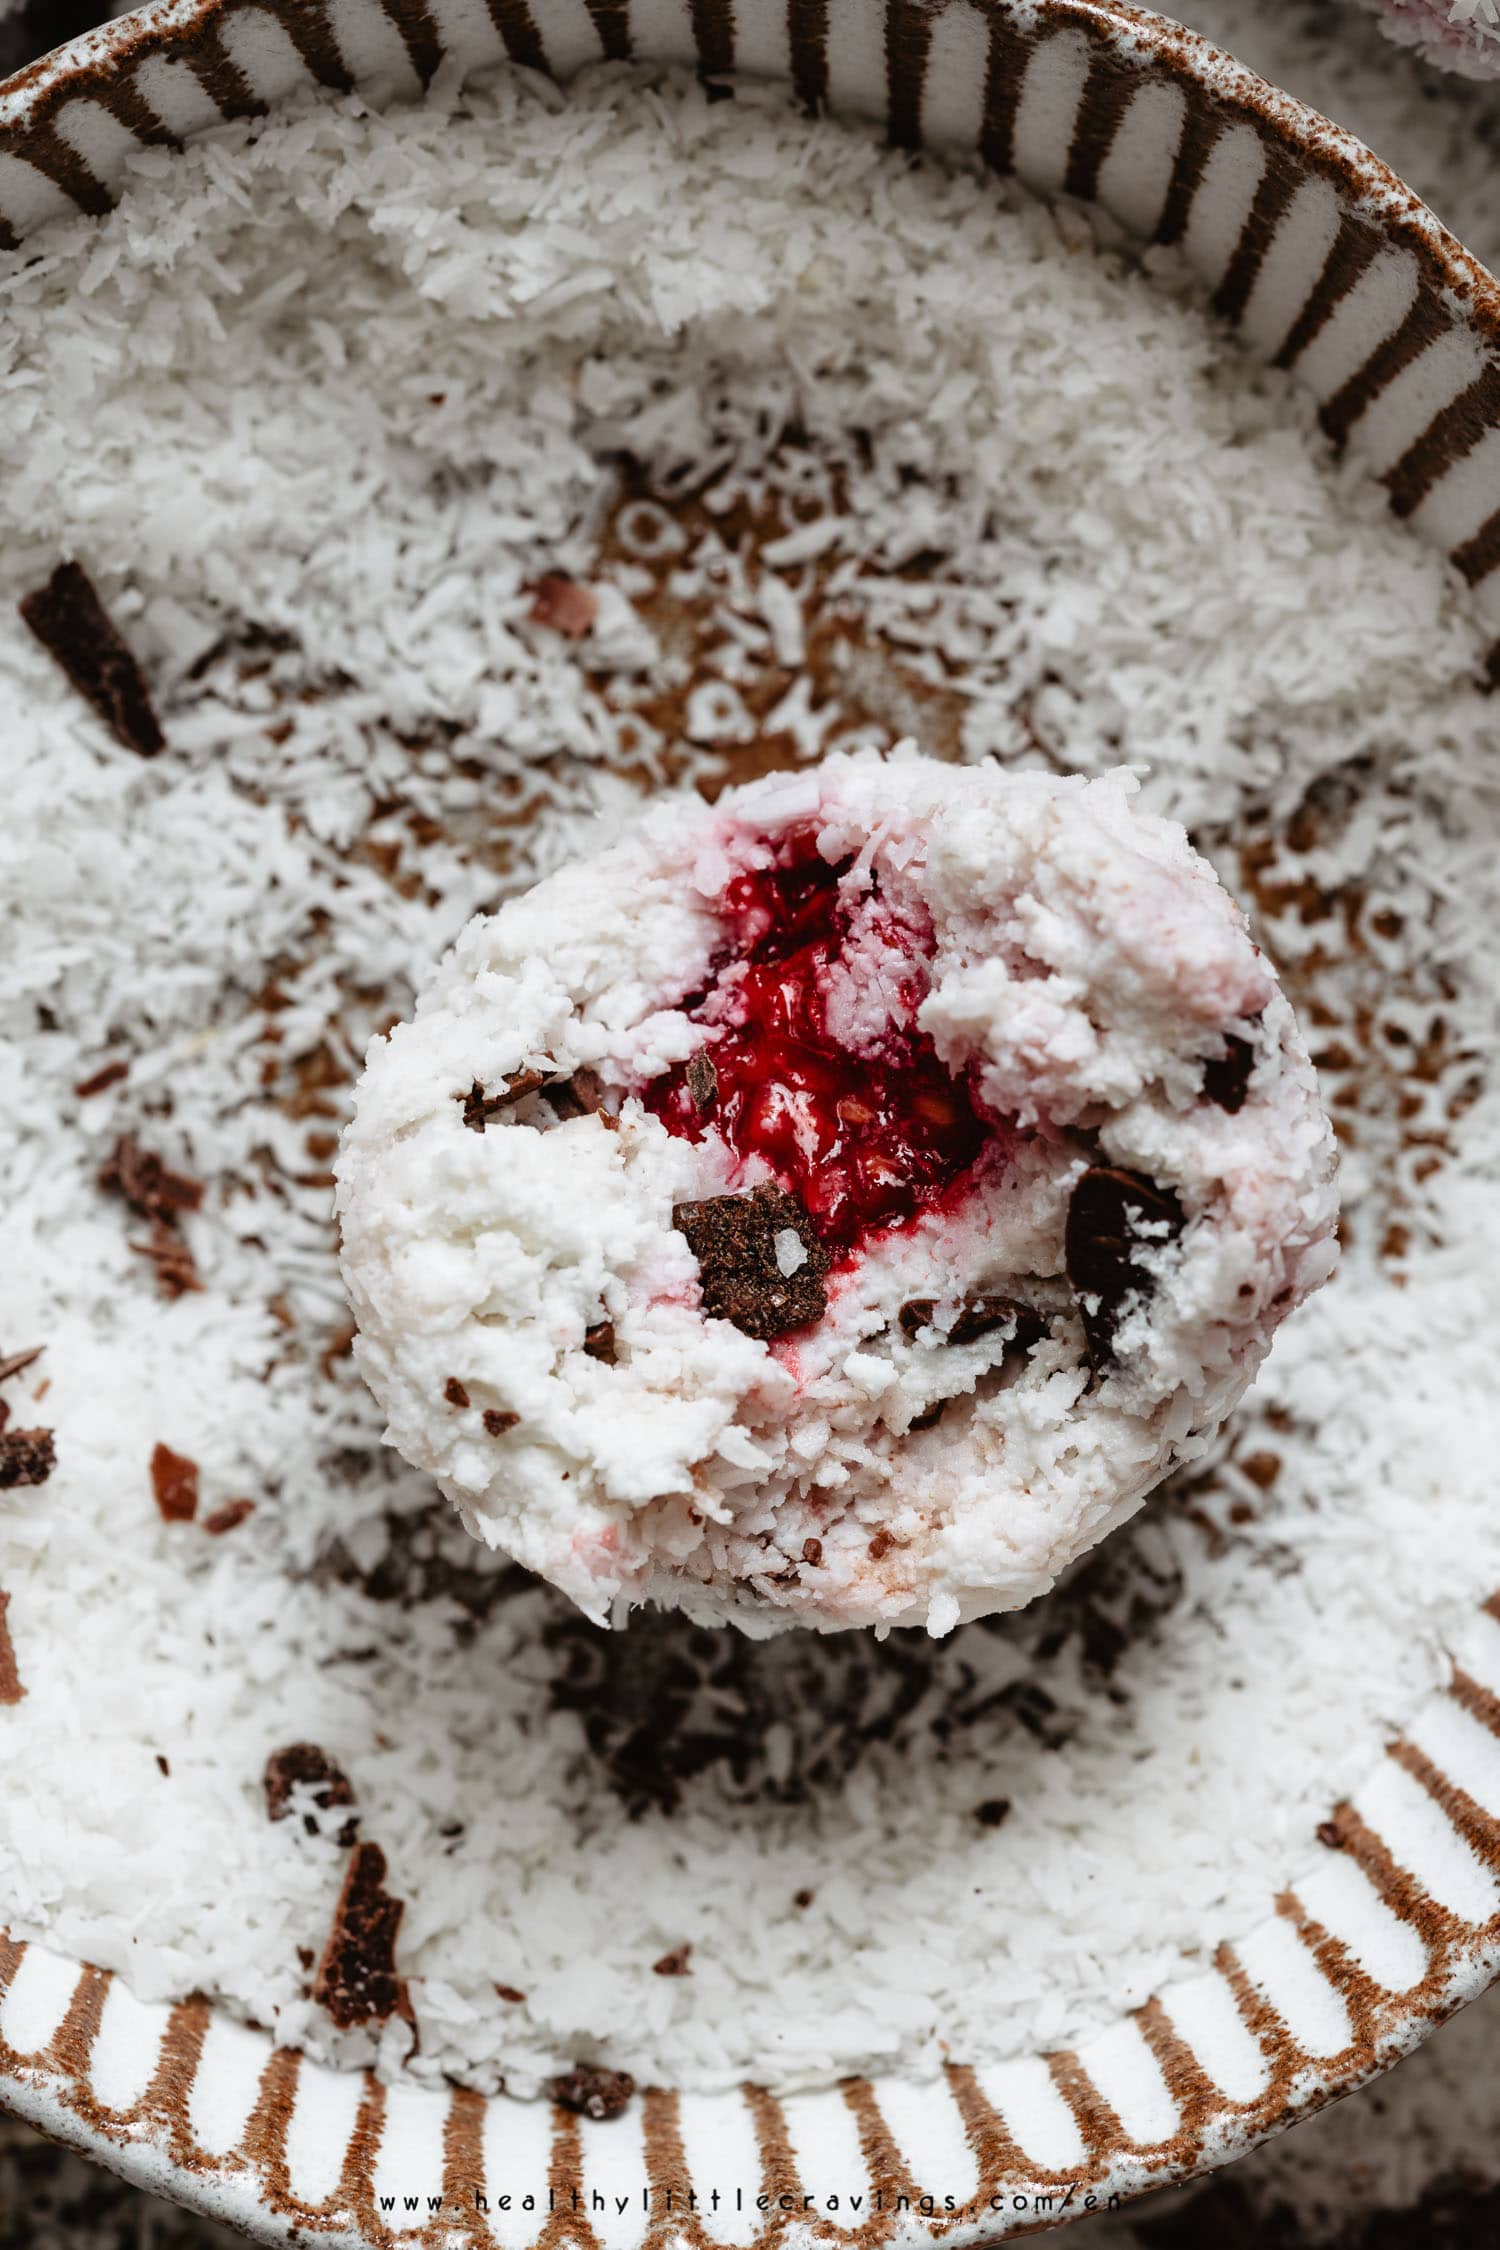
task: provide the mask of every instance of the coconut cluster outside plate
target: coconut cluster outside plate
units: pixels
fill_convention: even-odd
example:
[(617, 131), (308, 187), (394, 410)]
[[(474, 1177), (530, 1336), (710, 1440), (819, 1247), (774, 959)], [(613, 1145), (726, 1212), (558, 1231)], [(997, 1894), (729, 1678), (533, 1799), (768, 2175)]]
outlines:
[(373, 1045), (339, 1166), (344, 1267), (359, 1326), (356, 1353), (403, 1455), (435, 1474), (476, 1534), (550, 1579), (600, 1622), (646, 1599), (756, 1631), (923, 1623), (933, 1632), (1029, 1601), (1135, 1508), (1170, 1468), (1204, 1449), (1253, 1376), (1282, 1318), (1332, 1271), (1336, 1214), (1333, 1143), (1291, 1010), (1238, 910), (1177, 826), (1132, 811), (1133, 778), (1077, 779), (941, 764), (910, 753), (841, 757), (723, 795), (658, 805), (631, 835), (468, 926), (407, 1023)]

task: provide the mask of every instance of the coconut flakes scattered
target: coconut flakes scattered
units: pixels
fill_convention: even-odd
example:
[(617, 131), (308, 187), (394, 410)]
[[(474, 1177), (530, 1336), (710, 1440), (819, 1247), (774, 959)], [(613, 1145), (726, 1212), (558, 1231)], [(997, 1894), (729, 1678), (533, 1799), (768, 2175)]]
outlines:
[[(1500, 1575), (1488, 1473), (1500, 1432), (1489, 1360), (1500, 1257), (1491, 949), (1496, 781), (1478, 632), (1438, 560), (1398, 528), (1277, 377), (1253, 375), (1195, 315), (1053, 218), (742, 89), (728, 102), (671, 79), (643, 94), (606, 69), (569, 92), (511, 79), (382, 118), (333, 100), (142, 160), (118, 213), (57, 228), (2, 270), (8, 792), (0, 871), (10, 973), (0, 1009), (0, 1255), (13, 1334), (48, 1336), (56, 1471), (0, 1501), (0, 1574), (27, 1695), (5, 1713), (0, 1889), (9, 1923), (173, 1997), (202, 1989), (325, 2057), (609, 2107), (592, 2055), (643, 2083), (800, 2085), (1071, 2039), (1247, 1925), (1319, 1846), (1313, 1830), (1446, 1667), (1449, 1638)], [(477, 1546), (390, 1455), (348, 1359), (328, 1171), (360, 1056), (471, 913), (567, 858), (655, 785), (700, 784), (911, 732), (933, 753), (1096, 770), (1135, 762), (1253, 910), (1312, 1034), (1345, 1144), (1346, 1268), (1289, 1336), (1218, 1455), (1035, 1613), (926, 1645), (705, 1650), (669, 1619), (602, 1637)], [(297, 1952), (336, 1921), (340, 1852), (264, 1809), (266, 1759), (295, 1742), (335, 1743), (390, 1865), (369, 1889), (372, 1928), (406, 1902), (376, 1997), (409, 2004), (339, 2027)], [(122, 750), (15, 614), (64, 553), (79, 556), (142, 670), (169, 746), (148, 763)], [(164, 1297), (95, 1178), (126, 1131), (206, 1183), (192, 1226), (201, 1290)], [(165, 1432), (209, 1492), (258, 1496), (233, 1538), (196, 1538), (161, 1520), (145, 1465)], [(553, 575), (599, 598), (586, 638), (532, 622), (534, 591)], [(754, 1918), (719, 1912), (726, 1871)], [(690, 1946), (691, 1977), (652, 1966)]]

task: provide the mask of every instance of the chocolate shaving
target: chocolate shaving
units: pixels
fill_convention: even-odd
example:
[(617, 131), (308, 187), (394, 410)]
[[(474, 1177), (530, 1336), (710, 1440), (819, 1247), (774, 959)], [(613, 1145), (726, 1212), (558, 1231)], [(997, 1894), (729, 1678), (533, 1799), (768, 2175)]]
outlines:
[(7, 1620), (10, 1596), (0, 1589), (0, 1706), (15, 1706), (23, 1700), (27, 1692), (20, 1679), (14, 1647)]
[(256, 1503), (247, 1497), (238, 1497), (225, 1502), (204, 1519), (201, 1527), (205, 1533), (211, 1536), (222, 1536), (235, 1529), (254, 1513)]
[(0, 1428), (0, 1491), (39, 1486), (48, 1481), (55, 1467), (55, 1434), (47, 1428)]
[(202, 1283), (192, 1250), (173, 1224), (154, 1217), (147, 1242), (131, 1242), (128, 1247), (135, 1253), (151, 1260), (160, 1295), (172, 1301), (185, 1294), (201, 1291)]
[(202, 1182), (170, 1169), (158, 1155), (141, 1147), (133, 1133), (121, 1134), (98, 1176), (99, 1186), (106, 1192), (117, 1194), (142, 1216), (174, 1226), (182, 1213), (198, 1211), (205, 1193)]
[(502, 1436), (519, 1424), (521, 1417), (513, 1411), (490, 1408), (483, 1410), (483, 1424), (487, 1433), (495, 1437)]
[(75, 561), (58, 565), (46, 585), (25, 596), (18, 606), (23, 621), (52, 656), (68, 679), (124, 747), (148, 758), (164, 749), (165, 739), (141, 668), (107, 613), (91, 580)]
[(163, 1443), (158, 1443), (152, 1454), (150, 1472), (154, 1496), (161, 1515), (168, 1522), (192, 1521), (196, 1514), (199, 1492), (199, 1466), (193, 1459), (177, 1454)]
[(463, 1383), (455, 1376), (450, 1376), (445, 1383), (443, 1396), (446, 1402), (452, 1406), (461, 1410), (469, 1408), (471, 1402), (469, 1393)]
[(312, 1996), (338, 2028), (345, 2029), (407, 2013), (406, 1989), (395, 1964), (396, 1943), (405, 1903), (386, 1892), (387, 1861), (379, 1845), (363, 1841), (353, 1847), (330, 1934), (312, 1986)]
[(960, 1300), (950, 1327), (940, 1327), (935, 1319), (942, 1300), (928, 1297), (910, 1300), (900, 1308), (899, 1323), (906, 1336), (914, 1338), (923, 1328), (935, 1328), (942, 1340), (951, 1345), (965, 1345), (1014, 1320), (1015, 1334), (1011, 1344), (1018, 1351), (1027, 1351), (1047, 1333), (1047, 1323), (1031, 1308), (1003, 1296), (975, 1294)]
[(463, 1124), (471, 1130), (482, 1133), (490, 1121), (527, 1096), (541, 1089), (546, 1082), (546, 1073), (527, 1069), (504, 1083), (497, 1094), (488, 1094), (479, 1080), (474, 1080), (468, 1092), (454, 1097), (463, 1104)]
[(1161, 1243), (1179, 1235), (1186, 1221), (1177, 1197), (1145, 1176), (1121, 1169), (1094, 1167), (1081, 1176), (1070, 1199), (1065, 1232), (1065, 1260), (1069, 1281), (1081, 1300), (1097, 1299), (1092, 1309), (1085, 1300), (1079, 1306), (1091, 1359), (1097, 1369), (1112, 1362), (1114, 1334), (1125, 1302), (1133, 1293), (1151, 1290), (1154, 1277), (1138, 1261), (1140, 1250), (1153, 1240)]
[(691, 1943), (683, 1943), (660, 1958), (651, 1965), (653, 1973), (662, 1977), (680, 1977), (692, 1975), (691, 1956), (693, 1949)]
[[(311, 1789), (315, 1806), (322, 1811), (352, 1807), (355, 1801), (353, 1787), (344, 1771), (317, 1745), (305, 1742), (292, 1744), (271, 1754), (264, 1769), (263, 1784), (268, 1816), (274, 1823), (290, 1816), (293, 1791), (300, 1784)], [(354, 1845), (360, 1820), (355, 1813), (339, 1827), (335, 1840), (342, 1850)], [(314, 1816), (304, 1813), (303, 1823), (306, 1834), (314, 1837), (322, 1831)]]
[[(819, 1320), (827, 1307), (825, 1280), (830, 1262), (809, 1217), (797, 1200), (778, 1186), (762, 1185), (747, 1194), (722, 1196), (675, 1206), (672, 1223), (683, 1233), (699, 1264), (704, 1315), (727, 1319), (747, 1334), (764, 1341)], [(775, 1236), (790, 1228), (807, 1252), (805, 1262), (793, 1275), (783, 1275), (776, 1257)]]
[(621, 2115), (634, 2095), (635, 2083), (629, 2073), (586, 2064), (576, 2064), (573, 2069), (554, 2078), (547, 2089), (551, 2099), (561, 2108), (600, 2121)]
[(93, 1074), (73, 1086), (74, 1098), (81, 1100), (90, 1099), (124, 1080), (129, 1074), (130, 1064), (127, 1060), (118, 1059), (103, 1066)]
[(589, 1356), (607, 1365), (613, 1366), (616, 1362), (616, 1339), (614, 1322), (604, 1320), (589, 1327), (585, 1332), (583, 1350)]
[(1225, 1056), (1206, 1061), (1203, 1071), (1203, 1092), (1207, 1099), (1229, 1113), (1236, 1113), (1243, 1107), (1255, 1061), (1255, 1052), (1252, 1043), (1237, 1034), (1225, 1033)]
[(41, 1357), (46, 1346), (39, 1345), (10, 1354), (0, 1359), (0, 1382), (6, 1381), (23, 1372)]
[(718, 1096), (718, 1083), (716, 1066), (708, 1049), (699, 1049), (689, 1061), (685, 1076), (687, 1090), (696, 1109), (702, 1114), (708, 1114), (716, 1107)]
[(531, 590), (530, 622), (556, 631), (570, 639), (583, 639), (592, 630), (597, 618), (599, 606), (598, 597), (588, 588), (562, 574), (547, 574)]

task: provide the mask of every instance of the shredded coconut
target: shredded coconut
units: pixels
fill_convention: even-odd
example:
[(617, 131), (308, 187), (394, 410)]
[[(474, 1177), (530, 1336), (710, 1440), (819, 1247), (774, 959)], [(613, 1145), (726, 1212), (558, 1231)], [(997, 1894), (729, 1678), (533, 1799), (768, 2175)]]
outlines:
[[(204, 1989), (322, 2055), (528, 2093), (580, 2057), (663, 2083), (809, 2085), (876, 2064), (918, 2071), (1076, 2035), (1254, 1918), (1310, 1852), (1313, 1826), (1446, 1668), (1447, 1636), (1500, 1575), (1495, 1328), (1495, 776), (1478, 633), (1444, 571), (1325, 450), (1302, 403), (1237, 360), (1193, 311), (1090, 247), (1082, 229), (741, 89), (733, 103), (603, 70), (563, 95), (518, 77), (382, 118), (340, 101), (144, 157), (117, 214), (56, 229), (3, 267), (3, 664), (8, 715), (0, 1222), (7, 1350), (48, 1347), (7, 1392), (17, 1421), (56, 1430), (54, 1474), (0, 1498), (0, 1580), (22, 1698), (1, 1710), (0, 1894), (8, 1921), (165, 1995)], [(421, 1477), (398, 1467), (349, 1359), (328, 1170), (362, 1052), (469, 918), (597, 841), (662, 783), (703, 786), (909, 732), (929, 754), (1083, 772), (1147, 766), (1144, 802), (1185, 820), (1256, 922), (1307, 1027), (1344, 1148), (1345, 1265), (1285, 1337), (1217, 1452), (1035, 1610), (950, 1634), (748, 1644), (649, 1614), (603, 1636), (529, 1579), (478, 1554)], [(307, 1988), (343, 1883), (345, 1813), (269, 1821), (261, 1778), (273, 1752), (313, 1743), (350, 1779), (363, 1837), (383, 1850), (419, 2053), (399, 2016), (337, 2033)], [(169, 747), (149, 763), (112, 743), (13, 614), (64, 553), (82, 560), (150, 677)], [(168, 1299), (96, 1175), (125, 1130), (208, 1188), (181, 1226), (203, 1286)], [(163, 1522), (149, 1478), (157, 1444), (198, 1464), (198, 1521)], [(577, 637), (530, 615), (549, 574), (595, 592), (594, 624)], [(246, 1496), (255, 1512), (214, 1538), (202, 1520)], [(116, 1058), (129, 1076), (74, 1097)], [(652, 1973), (690, 1945), (691, 1976)]]

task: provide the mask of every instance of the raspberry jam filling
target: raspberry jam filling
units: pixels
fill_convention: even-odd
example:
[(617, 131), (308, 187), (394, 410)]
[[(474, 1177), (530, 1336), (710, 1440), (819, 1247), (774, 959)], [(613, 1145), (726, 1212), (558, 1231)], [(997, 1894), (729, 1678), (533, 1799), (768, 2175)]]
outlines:
[[(784, 838), (776, 864), (735, 877), (718, 903), (728, 940), (708, 990), (686, 1006), (686, 1014), (716, 1031), (697, 1056), (649, 1084), (642, 1099), (672, 1133), (698, 1142), (715, 1130), (742, 1161), (758, 1155), (805, 1208), (832, 1256), (847, 1260), (871, 1234), (901, 1226), (945, 1202), (994, 1134), (976, 1113), (967, 1085), (949, 1074), (914, 1018), (928, 984), (921, 933), (867, 892), (847, 900), (838, 887), (853, 862), (826, 863), (809, 832)], [(830, 998), (846, 958), (855, 914), (861, 953), (878, 952), (885, 1021), (867, 1053), (854, 1052), (830, 1028)]]

